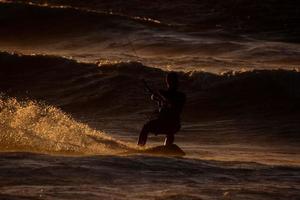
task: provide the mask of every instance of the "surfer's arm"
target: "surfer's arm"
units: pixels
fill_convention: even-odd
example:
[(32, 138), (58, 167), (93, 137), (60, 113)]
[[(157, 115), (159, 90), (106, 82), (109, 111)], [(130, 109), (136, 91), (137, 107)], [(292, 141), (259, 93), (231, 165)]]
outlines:
[(167, 100), (164, 95), (164, 91), (162, 90), (158, 90), (160, 91), (153, 90), (150, 88), (145, 80), (143, 80), (143, 82), (145, 86), (145, 87), (151, 95), (151, 99), (158, 102), (159, 103), (166, 103), (167, 101)]
[(151, 98), (158, 103), (159, 107), (170, 107), (172, 104), (168, 98), (165, 90), (159, 90), (156, 94), (156, 95), (154, 94)]
[(167, 98), (165, 98), (164, 93), (164, 91), (162, 90), (157, 91), (159, 92), (153, 92), (151, 96), (151, 99), (158, 102), (163, 103), (167, 103)]
[(153, 94), (151, 94), (151, 100), (155, 101), (159, 101), (159, 97), (158, 99), (157, 96)]

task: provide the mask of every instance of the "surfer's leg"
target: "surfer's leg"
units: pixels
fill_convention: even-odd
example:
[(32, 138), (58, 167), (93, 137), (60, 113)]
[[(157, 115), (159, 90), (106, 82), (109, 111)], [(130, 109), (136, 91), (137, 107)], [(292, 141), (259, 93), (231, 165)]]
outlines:
[(148, 130), (146, 125), (144, 125), (141, 132), (139, 136), (138, 145), (143, 146), (146, 144), (147, 139), (149, 131)]
[(138, 145), (143, 146), (146, 144), (149, 132), (157, 133), (156, 132), (158, 131), (159, 127), (159, 120), (152, 120), (150, 121), (144, 125), (140, 133), (139, 139), (138, 141)]
[(175, 133), (179, 131), (181, 127), (180, 122), (176, 121), (174, 122), (172, 122), (168, 124), (166, 130), (167, 128), (167, 132), (164, 144), (165, 146), (172, 145), (174, 143), (175, 137)]
[(164, 144), (165, 146), (172, 145), (174, 142), (174, 134), (170, 134), (166, 135), (166, 136)]

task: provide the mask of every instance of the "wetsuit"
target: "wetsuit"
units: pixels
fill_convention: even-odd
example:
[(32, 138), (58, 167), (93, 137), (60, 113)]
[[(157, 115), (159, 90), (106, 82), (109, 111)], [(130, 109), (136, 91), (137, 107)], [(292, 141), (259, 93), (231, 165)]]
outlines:
[(165, 145), (173, 144), (174, 140), (174, 134), (179, 131), (181, 127), (180, 120), (180, 116), (184, 105), (186, 100), (185, 94), (174, 89), (167, 90), (160, 90), (158, 95), (152, 95), (152, 99), (158, 102), (159, 108), (159, 113), (157, 118), (148, 122), (143, 127), (139, 138), (138, 145), (145, 146), (149, 132), (156, 134), (154, 135), (161, 134), (166, 134), (166, 140)]

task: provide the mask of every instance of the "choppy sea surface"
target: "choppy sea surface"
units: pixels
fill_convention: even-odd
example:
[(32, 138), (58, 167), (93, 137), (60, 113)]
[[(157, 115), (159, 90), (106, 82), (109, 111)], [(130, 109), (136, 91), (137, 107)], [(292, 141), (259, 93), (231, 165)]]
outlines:
[[(0, 199), (226, 199), (300, 199), (300, 193), (300, 59), (299, 28), (300, 4), (295, 1), (283, 4), (280, 0), (201, 1), (191, 0), (142, 1), (138, 0), (120, 1), (93, 0), (89, 1), (71, 0), (37, 0), (33, 1), (14, 0), (0, 2), (0, 187)], [(182, 118), (182, 128), (175, 141), (187, 154), (183, 157), (129, 155), (124, 152), (138, 149), (136, 142), (141, 126), (152, 117), (155, 106), (145, 90), (142, 80), (147, 80), (154, 89), (164, 88), (164, 75), (171, 70), (178, 71), (181, 85), (179, 89), (187, 94), (187, 101)], [(163, 137), (150, 136), (148, 146), (162, 145)]]

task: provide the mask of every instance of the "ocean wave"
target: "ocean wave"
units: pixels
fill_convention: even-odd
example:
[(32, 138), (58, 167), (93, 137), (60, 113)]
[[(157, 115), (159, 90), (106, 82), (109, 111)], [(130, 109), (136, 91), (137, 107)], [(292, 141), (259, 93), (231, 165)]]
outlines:
[[(151, 102), (147, 98), (142, 81), (144, 79), (149, 81), (152, 87), (157, 88), (164, 87), (163, 82), (164, 77), (167, 72), (157, 68), (147, 67), (140, 63), (132, 62), (100, 65), (91, 63), (82, 63), (62, 57), (38, 55), (22, 55), (0, 52), (1, 80), (0, 90), (8, 95), (23, 98), (29, 98), (46, 101), (51, 104), (59, 106), (72, 111), (81, 110), (84, 105), (86, 111), (95, 112), (95, 108), (103, 115), (136, 113), (152, 108)], [(266, 112), (282, 112), (286, 114), (300, 114), (294, 111), (299, 108), (300, 88), (300, 73), (295, 70), (255, 70), (243, 72), (235, 71), (219, 74), (204, 72), (179, 72), (182, 90), (187, 93), (188, 99), (185, 113), (187, 117), (215, 116)]]
[[(154, 22), (158, 20), (161, 23), (173, 25), (181, 30), (201, 33), (207, 29), (217, 29), (249, 34), (273, 40), (280, 39), (299, 42), (298, 34), (299, 30), (297, 23), (300, 19), (298, 2), (291, 2), (283, 5), (281, 0), (244, 0), (238, 1), (234, 0), (226, 1), (217, 0), (211, 1), (201, 1), (193, 0), (183, 1), (179, 0), (157, 1), (141, 2), (136, 0), (124, 1), (120, 0), (114, 1), (101, 1), (59, 0), (50, 0), (46, 1), (36, 0), (31, 0), (36, 4), (45, 4), (49, 6), (69, 6), (73, 8), (90, 9), (103, 12), (114, 12), (122, 15), (137, 16), (141, 19), (155, 19)], [(27, 1), (21, 0), (13, 0), (9, 2), (20, 2), (27, 3)]]
[[(45, 4), (36, 4), (28, 2), (23, 3), (17, 2), (16, 3), (0, 2), (0, 13), (1, 11), (0, 23), (4, 28), (0, 30), (0, 35), (5, 37), (7, 41), (17, 41), (28, 40), (28, 42), (37, 41), (40, 39), (53, 41), (53, 39), (64, 38), (68, 39), (88, 34), (97, 33), (105, 38), (113, 37), (116, 33), (121, 32), (121, 34), (128, 34), (129, 31), (135, 32), (142, 31), (147, 28), (162, 27), (167, 26), (157, 20), (149, 18), (137, 16), (129, 16), (122, 14), (114, 13), (110, 11), (104, 12), (88, 9), (76, 8), (69, 6), (52, 6)], [(23, 23), (19, 23), (21, 19)], [(19, 34), (13, 34), (17, 32)]]

